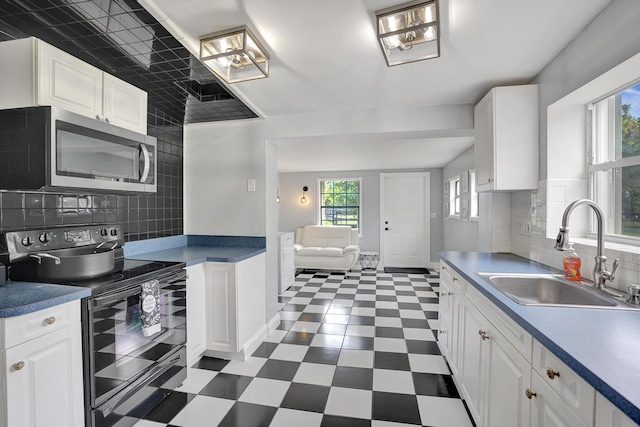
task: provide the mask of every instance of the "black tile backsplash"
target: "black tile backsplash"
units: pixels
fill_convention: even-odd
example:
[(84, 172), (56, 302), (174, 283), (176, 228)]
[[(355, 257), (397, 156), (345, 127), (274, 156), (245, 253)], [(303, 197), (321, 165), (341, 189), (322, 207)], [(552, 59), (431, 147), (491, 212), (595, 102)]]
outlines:
[(183, 124), (258, 117), (248, 107), (228, 93), (215, 77), (134, 0), (16, 0), (0, 2), (0, 41), (35, 36), (107, 72), (148, 92), (148, 133), (158, 139), (158, 182), (156, 194), (107, 194), (0, 191), (0, 232), (33, 228), (88, 224), (121, 223), (128, 241), (183, 234)]

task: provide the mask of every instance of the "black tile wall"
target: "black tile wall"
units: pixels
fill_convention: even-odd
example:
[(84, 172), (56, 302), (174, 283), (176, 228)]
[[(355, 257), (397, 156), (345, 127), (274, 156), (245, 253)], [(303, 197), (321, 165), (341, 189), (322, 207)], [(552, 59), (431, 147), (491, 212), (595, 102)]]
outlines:
[(158, 189), (156, 194), (119, 195), (115, 194), (59, 193), (0, 191), (0, 232), (33, 228), (120, 222), (124, 228), (126, 241), (183, 234), (183, 123), (190, 123), (240, 119), (256, 117), (255, 113), (226, 91), (213, 75), (134, 0), (16, 0), (12, 1), (0, 1), (0, 41), (35, 36), (119, 78), (145, 90), (149, 94), (148, 115), (148, 133), (158, 139)]

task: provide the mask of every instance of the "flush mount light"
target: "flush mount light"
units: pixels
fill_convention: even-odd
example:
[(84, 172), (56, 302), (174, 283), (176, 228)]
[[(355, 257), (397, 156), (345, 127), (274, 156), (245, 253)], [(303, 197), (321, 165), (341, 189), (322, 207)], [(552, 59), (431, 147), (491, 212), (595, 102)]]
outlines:
[(439, 40), (438, 0), (429, 1), (414, 1), (382, 10), (376, 11), (377, 27), (377, 34), (387, 65), (392, 66), (428, 59), (440, 57)]
[(227, 83), (234, 83), (268, 77), (269, 69), (269, 55), (256, 38), (246, 26), (241, 26), (232, 29), (214, 33), (201, 37), (200, 44), (200, 60), (218, 76)]

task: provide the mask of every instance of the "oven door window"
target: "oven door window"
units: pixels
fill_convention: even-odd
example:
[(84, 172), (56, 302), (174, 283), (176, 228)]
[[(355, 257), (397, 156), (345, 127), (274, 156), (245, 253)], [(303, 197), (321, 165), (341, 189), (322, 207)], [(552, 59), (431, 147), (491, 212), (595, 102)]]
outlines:
[(184, 290), (174, 284), (161, 289), (160, 296), (161, 331), (151, 336), (144, 336), (140, 314), (140, 286), (106, 298), (95, 298), (91, 312), (91, 348), (91, 375), (93, 379), (93, 405), (99, 404), (132, 382), (164, 357), (186, 343), (186, 302)]

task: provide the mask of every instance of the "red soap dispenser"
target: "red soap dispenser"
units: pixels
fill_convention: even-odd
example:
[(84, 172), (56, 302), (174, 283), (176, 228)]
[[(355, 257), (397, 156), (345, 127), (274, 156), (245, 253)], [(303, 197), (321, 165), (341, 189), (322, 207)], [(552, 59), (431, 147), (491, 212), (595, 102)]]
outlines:
[(581, 265), (581, 260), (573, 248), (573, 243), (568, 243), (569, 248), (563, 257), (563, 261), (564, 275), (566, 279), (573, 281), (581, 281), (581, 275), (580, 271)]

